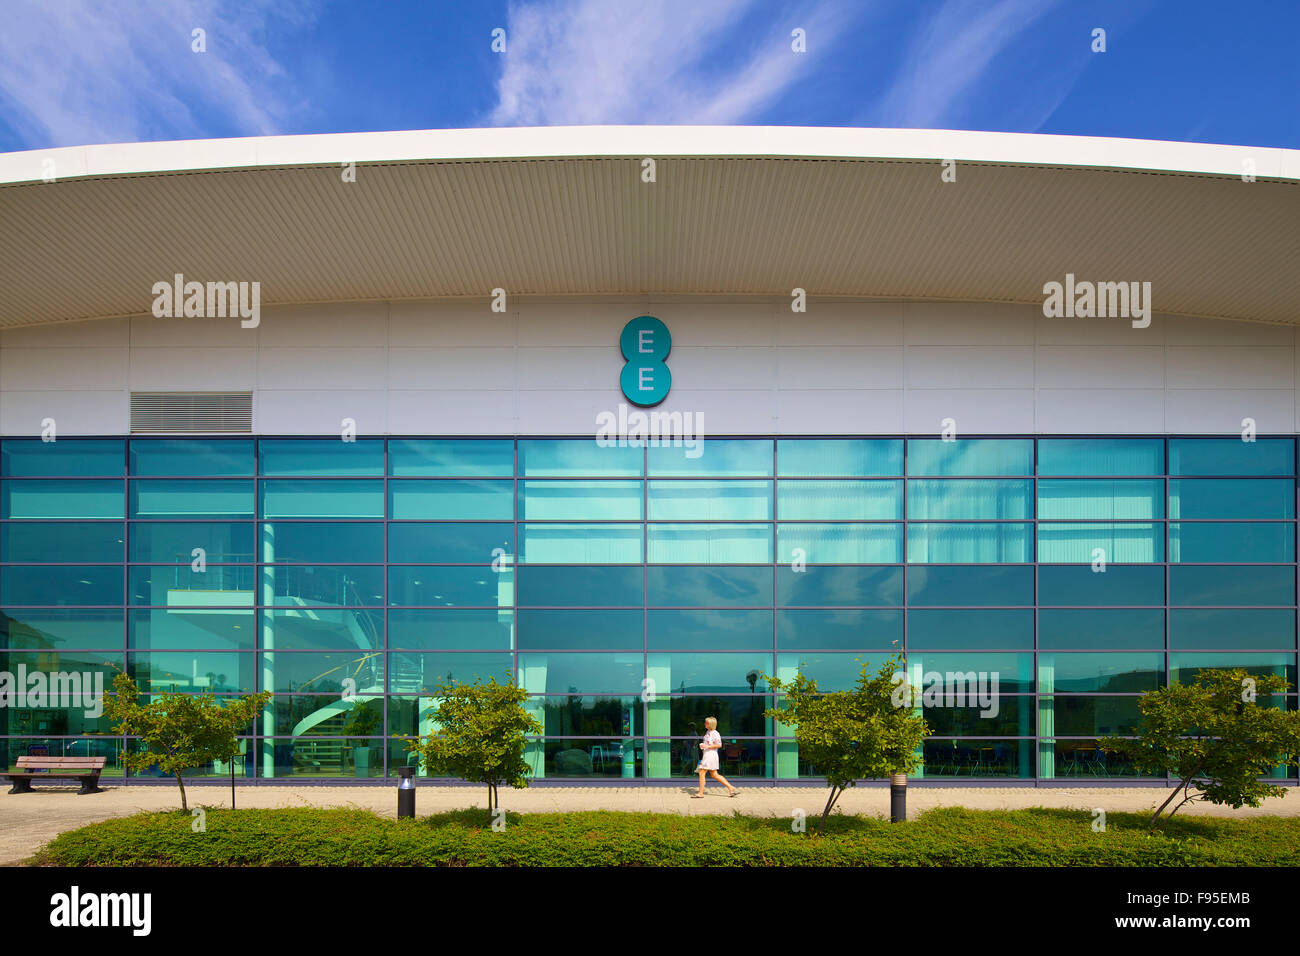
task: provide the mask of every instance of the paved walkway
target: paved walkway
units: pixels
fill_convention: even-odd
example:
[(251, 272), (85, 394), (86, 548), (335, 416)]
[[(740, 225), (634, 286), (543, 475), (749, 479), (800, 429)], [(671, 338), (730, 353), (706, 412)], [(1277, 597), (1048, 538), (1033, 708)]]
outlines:
[[(796, 807), (811, 815), (820, 812), (828, 795), (826, 788), (741, 787), (743, 792), (732, 800), (720, 786), (712, 784), (704, 800), (688, 799), (695, 787), (538, 787), (501, 791), (502, 805), (511, 812), (557, 812), (599, 809), (697, 814), (730, 814), (735, 810), (761, 816), (789, 816)], [(22, 862), (61, 832), (94, 822), (148, 810), (179, 809), (179, 793), (176, 787), (150, 786), (114, 787), (110, 781), (101, 794), (80, 796), (72, 789), (45, 789), (18, 796), (0, 792), (0, 866)], [(909, 817), (938, 806), (963, 806), (978, 809), (1013, 809), (1033, 807), (1103, 809), (1109, 812), (1151, 810), (1170, 793), (1165, 788), (946, 788), (912, 787), (908, 797)], [(240, 808), (357, 806), (395, 817), (397, 793), (390, 787), (255, 787), (240, 788), (236, 796)], [(417, 815), (452, 809), (486, 805), (483, 788), (421, 786), (417, 791)], [(1199, 815), (1249, 816), (1264, 815), (1300, 816), (1300, 791), (1291, 788), (1285, 797), (1268, 800), (1257, 810), (1188, 805), (1180, 813)], [(865, 787), (848, 790), (836, 805), (846, 813), (886, 816), (890, 805), (888, 788)], [(198, 785), (187, 789), (190, 806), (229, 807), (229, 788)]]

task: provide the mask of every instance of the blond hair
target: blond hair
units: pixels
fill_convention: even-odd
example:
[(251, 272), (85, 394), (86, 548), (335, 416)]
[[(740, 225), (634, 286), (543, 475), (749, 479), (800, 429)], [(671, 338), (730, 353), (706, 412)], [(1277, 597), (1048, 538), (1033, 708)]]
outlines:
[(716, 729), (717, 723), (717, 718), (710, 716), (705, 718), (705, 727), (711, 730)]

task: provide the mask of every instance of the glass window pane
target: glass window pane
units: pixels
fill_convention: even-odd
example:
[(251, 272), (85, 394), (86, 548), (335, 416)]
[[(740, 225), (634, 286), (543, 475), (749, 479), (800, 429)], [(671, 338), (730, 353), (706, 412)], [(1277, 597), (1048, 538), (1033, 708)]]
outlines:
[(639, 477), (643, 474), (644, 449), (637, 447), (625, 447), (614, 444), (600, 444), (594, 439), (566, 439), (562, 440), (521, 440), (518, 444), (519, 475), (531, 477)]
[(1138, 697), (1106, 696), (1065, 697), (1058, 696), (1044, 700), (1044, 704), (1050, 707), (1053, 723), (1053, 732), (1060, 736), (1134, 735), (1141, 720)]
[(509, 565), (514, 549), (514, 526), (507, 523), (393, 523), (388, 526), (389, 561), (400, 563), (476, 563), (489, 564), (497, 560), (498, 566)]
[(903, 441), (898, 439), (778, 439), (777, 444), (778, 474), (783, 477), (851, 477), (890, 476), (903, 475)]
[(907, 474), (919, 476), (1016, 476), (1033, 474), (1033, 441), (1026, 439), (961, 439), (953, 441), (938, 439), (909, 439), (907, 446)]
[(1094, 572), (1089, 564), (1078, 566), (1040, 566), (1038, 570), (1038, 600), (1040, 605), (1087, 606), (1128, 605), (1163, 605), (1165, 590), (1164, 567), (1107, 565), (1104, 572)]
[(1281, 676), (1294, 688), (1296, 684), (1296, 657), (1294, 653), (1267, 653), (1235, 652), (1214, 654), (1198, 653), (1171, 653), (1169, 662), (1170, 670), (1170, 680), (1174, 683), (1190, 684), (1196, 681), (1199, 670), (1219, 671), (1243, 668), (1249, 676), (1258, 677), (1273, 675)]
[(63, 477), (122, 476), (125, 463), (123, 440), (89, 440), (64, 438), (53, 441), (13, 439), (4, 441), (0, 448), (1, 473), (6, 477)]
[(0, 646), (38, 650), (49, 652), (58, 648), (59, 652), (82, 648), (121, 648), (124, 637), (124, 612), (120, 609), (80, 609), (66, 608), (25, 610), (6, 608), (0, 615)]
[(908, 610), (908, 649), (1021, 649), (1032, 650), (1034, 646), (1034, 612), (1032, 608), (1019, 609), (944, 609)]
[(768, 563), (772, 562), (772, 529), (770, 524), (749, 525), (743, 524), (649, 524), (648, 529), (648, 561), (652, 563), (713, 564)]
[(520, 524), (520, 561), (524, 563), (545, 564), (631, 564), (642, 562), (643, 526), (639, 524)]
[(393, 520), (511, 520), (514, 516), (514, 482), (509, 480), (466, 481), (446, 479), (408, 479), (389, 481), (390, 511)]
[(914, 563), (1023, 563), (1032, 561), (1032, 525), (1027, 523), (946, 523), (942, 524), (909, 524), (908, 529), (908, 561)]
[(1165, 644), (1165, 618), (1163, 608), (1073, 608), (1063, 609), (1041, 608), (1038, 615), (1039, 647), (1044, 650), (1069, 649), (1084, 650), (1098, 648), (1164, 649)]
[(182, 693), (253, 693), (255, 678), (255, 655), (249, 652), (167, 651), (135, 652), (128, 654), (128, 671), (144, 694), (167, 692)]
[(1293, 475), (1295, 454), (1293, 439), (1261, 438), (1248, 443), (1239, 439), (1215, 439), (1188, 438), (1169, 440), (1169, 474), (1175, 475), (1218, 476), (1245, 475)]
[(593, 521), (606, 520), (641, 520), (643, 488), (641, 481), (592, 480), (588, 481), (528, 480), (520, 483), (520, 519), (539, 520)]
[(130, 468), (132, 476), (153, 476), (176, 477), (184, 476), (225, 477), (251, 476), (255, 474), (254, 448), (252, 439), (133, 439), (130, 443)]
[(777, 583), (778, 603), (782, 605), (802, 606), (898, 606), (902, 604), (903, 569), (897, 566), (823, 566), (809, 565), (800, 571), (784, 564), (777, 567)]
[[(345, 688), (355, 687), (355, 694), (362, 695), (384, 693), (384, 655), (382, 651), (353, 650), (329, 653), (286, 651), (257, 655), (260, 659), (266, 688), (278, 692), (329, 693), (341, 695)], [(352, 680), (353, 684), (345, 684), (344, 680)]]
[(35, 519), (46, 518), (69, 519), (122, 519), (124, 515), (124, 489), (122, 480), (67, 480), (59, 481), (37, 480), (7, 480), (2, 483), (3, 506), (2, 517), (9, 519)]
[(1090, 476), (1160, 475), (1164, 473), (1164, 454), (1163, 441), (1159, 439), (1041, 439), (1038, 444), (1038, 474), (1043, 475)]
[(191, 564), (195, 559), (194, 548), (202, 548), (207, 563), (228, 563), (251, 562), (255, 559), (254, 538), (254, 526), (252, 522), (158, 522), (134, 522), (130, 526), (130, 557), (132, 562), (159, 564)]
[(762, 653), (652, 653), (647, 656), (647, 676), (654, 679), (657, 693), (764, 693), (767, 687), (762, 675), (770, 672), (772, 665), (772, 652)]
[(263, 584), (272, 586), (273, 600), (268, 600), (264, 590), (261, 601), (269, 603), (310, 607), (383, 606), (385, 602), (384, 569), (380, 566), (348, 566), (326, 565), (306, 566), (281, 565), (263, 567)]
[(123, 553), (124, 526), (120, 521), (83, 523), (65, 522), (31, 522), (9, 523), (0, 526), (0, 560), (9, 563), (69, 563), (81, 561), (98, 562), (121, 562)]
[(1031, 480), (1009, 481), (985, 480), (913, 480), (908, 482), (907, 495), (907, 509), (909, 518), (934, 520), (955, 519), (1012, 519), (1033, 517), (1033, 484)]
[[(479, 609), (393, 609), (388, 612), (388, 640), (390, 648), (409, 650), (508, 650), (514, 647), (514, 613), (507, 610)], [(436, 677), (445, 675), (412, 668), (423, 661), (427, 665), (429, 656), (413, 655), (390, 655), (390, 691), (395, 692), (405, 689), (433, 688)], [(500, 681), (511, 660), (507, 655), (504, 659), (504, 671), (493, 670)], [(461, 659), (447, 656), (447, 660), (457, 661)]]
[(444, 566), (391, 566), (388, 570), (388, 604), (395, 607), (509, 607), (513, 605), (513, 571), (508, 569), (499, 573), (484, 565), (462, 566)]
[(866, 649), (892, 651), (900, 650), (903, 645), (903, 613), (901, 609), (871, 610), (831, 608), (781, 610), (777, 612), (777, 645), (783, 650), (857, 650)]
[(266, 609), (260, 612), (261, 622), (260, 641), (263, 648), (269, 650), (324, 650), (354, 651), (359, 648), (381, 650), (384, 643), (384, 622), (382, 609), (369, 609), (357, 608), (320, 610), (290, 606)]
[(388, 451), (390, 475), (401, 477), (511, 477), (514, 470), (514, 442), (509, 440), (461, 439), (394, 439), (389, 441)]
[[(645, 670), (643, 653), (528, 653), (519, 655), (519, 681), (524, 688), (533, 694), (556, 693), (572, 693), (641, 694)], [(659, 693), (667, 693), (670, 687), (659, 685)]]
[(384, 441), (376, 439), (364, 439), (347, 442), (340, 439), (311, 440), (290, 439), (286, 440), (262, 440), (259, 445), (260, 473), (267, 476), (297, 477), (302, 476), (330, 476), (345, 477), (382, 476), (384, 472)]
[(147, 479), (130, 481), (131, 513), (132, 518), (224, 518), (253, 517), (253, 480), (229, 479)]
[(1169, 517), (1188, 519), (1289, 519), (1295, 517), (1294, 507), (1296, 487), (1294, 479), (1238, 479), (1171, 479), (1169, 483)]
[(915, 567), (908, 571), (908, 604), (923, 606), (1034, 606), (1034, 569), (1030, 566), (993, 565), (989, 566), (941, 566)]
[(781, 563), (834, 564), (883, 564), (902, 562), (901, 524), (822, 524), (782, 523), (777, 526), (778, 543), (777, 547), (778, 559)]
[(772, 605), (772, 572), (770, 567), (744, 566), (650, 566), (646, 568), (647, 602), (648, 606), (745, 607)]
[(268, 562), (308, 564), (379, 563), (384, 562), (384, 524), (377, 522), (312, 522), (281, 521), (260, 523), (261, 560)]
[(522, 606), (556, 607), (561, 606), (641, 606), (643, 602), (645, 570), (639, 566), (617, 566), (603, 567), (596, 565), (560, 566), (534, 566), (520, 567), (518, 574), (518, 604)]
[(773, 441), (765, 439), (710, 439), (700, 442), (696, 448), (676, 447), (666, 444), (652, 445), (647, 449), (648, 473), (653, 476), (767, 477), (773, 474)]
[(364, 480), (265, 480), (261, 482), (262, 518), (380, 518), (384, 517), (383, 482)]
[(1158, 562), (1163, 560), (1164, 525), (1151, 523), (1124, 523), (1080, 522), (1066, 523), (1040, 522), (1038, 526), (1038, 561), (1045, 563), (1074, 563), (1091, 565), (1093, 561), (1132, 563)]
[[(557, 737), (574, 737), (586, 735), (644, 734), (642, 715), (644, 708), (639, 696), (623, 697), (537, 696), (524, 705), (534, 713), (543, 724), (545, 734)], [(601, 768), (602, 754), (595, 753), (595, 766)], [(607, 752), (603, 756), (606, 763), (614, 762)]]
[(1295, 568), (1291, 566), (1241, 566), (1186, 565), (1170, 567), (1170, 603), (1176, 605), (1206, 606), (1221, 605), (1295, 605)]
[(1185, 649), (1230, 650), (1239, 648), (1253, 650), (1294, 649), (1296, 645), (1295, 609), (1268, 608), (1199, 609), (1174, 609), (1170, 611), (1170, 647)]
[(1040, 479), (1038, 483), (1038, 515), (1039, 519), (1098, 520), (1102, 521), (1164, 518), (1164, 482), (1160, 479), (1134, 480), (1092, 480)]
[[(412, 693), (422, 690), (433, 691), (440, 680), (470, 683), (494, 678), (500, 683), (509, 683), (513, 666), (513, 656), (508, 653), (439, 652), (434, 653), (405, 652), (389, 654), (389, 693)], [(389, 611), (391, 628), (395, 614), (414, 619), (415, 615), (443, 614), (449, 613), (444, 611), (421, 612), (411, 611)]]
[(651, 520), (770, 520), (772, 516), (772, 481), (742, 481), (660, 480), (649, 482), (648, 491), (649, 516)]
[(902, 518), (903, 481), (819, 481), (799, 480), (778, 482), (778, 516), (784, 520), (896, 520)]
[(122, 605), (123, 567), (118, 564), (107, 566), (55, 566), (49, 565), (28, 567), (13, 565), (0, 569), (0, 605), (9, 606), (38, 605)]
[(1262, 522), (1240, 523), (1187, 523), (1170, 521), (1169, 526), (1170, 562), (1216, 563), (1221, 562), (1249, 562), (1272, 563), (1294, 561), (1295, 524)]
[(799, 672), (817, 682), (819, 691), (832, 692), (851, 690), (856, 684), (865, 664), (869, 677), (873, 677), (890, 656), (890, 651), (875, 654), (855, 653), (801, 653), (781, 653), (777, 655), (777, 676), (788, 684)]
[(183, 606), (250, 607), (254, 605), (256, 570), (252, 565), (210, 565), (202, 572), (194, 571), (190, 565), (152, 566), (136, 565), (128, 569), (129, 599), (131, 604), (171, 607)]
[(639, 652), (644, 646), (644, 612), (640, 609), (603, 609), (551, 609), (543, 610), (527, 609), (519, 611), (518, 645), (520, 650), (634, 650)]
[(1033, 691), (1034, 655), (1030, 653), (978, 653), (937, 651), (915, 652), (909, 651), (907, 663), (910, 683), (925, 686), (927, 674), (942, 674), (946, 684), (949, 673), (954, 683), (960, 680), (969, 680), (969, 675), (974, 674), (977, 682), (981, 674), (985, 675), (984, 682), (988, 687), (996, 676), (999, 693), (1021, 693)]
[[(938, 703), (925, 706), (925, 716), (933, 736), (1028, 736), (1034, 733), (1035, 702), (1033, 697), (1001, 694), (995, 692), (1001, 687), (988, 676), (982, 684), (977, 680), (968, 683), (966, 675), (949, 681), (946, 675), (932, 673), (929, 680), (922, 683), (922, 692), (928, 691)], [(992, 759), (984, 752), (984, 764), (970, 767), (973, 776), (987, 775), (991, 765), (1003, 762), (1001, 757)]]
[(748, 650), (771, 649), (774, 641), (773, 611), (769, 610), (747, 609), (678, 609), (674, 610), (652, 609), (646, 612), (646, 646), (651, 650), (687, 650), (700, 647), (719, 650)]
[(1163, 685), (1164, 657), (1162, 653), (1039, 653), (1038, 686), (1039, 693), (1069, 692), (1080, 693), (1140, 693), (1157, 689)]
[(130, 647), (139, 650), (174, 650), (189, 649), (235, 651), (254, 649), (256, 640), (255, 613), (252, 609), (224, 609), (217, 613), (199, 614), (182, 609), (153, 608), (130, 611)]

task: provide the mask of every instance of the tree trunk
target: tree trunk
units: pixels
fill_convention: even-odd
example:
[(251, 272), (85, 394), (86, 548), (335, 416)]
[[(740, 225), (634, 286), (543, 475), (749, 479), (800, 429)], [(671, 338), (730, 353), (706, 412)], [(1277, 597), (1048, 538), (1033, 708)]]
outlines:
[(182, 802), (182, 812), (188, 812), (186, 792), (180, 772), (175, 774), (175, 775), (180, 791)]
[[(1202, 768), (1199, 765), (1194, 771), (1182, 779), (1179, 784), (1165, 801), (1157, 808), (1150, 821), (1149, 826), (1154, 827), (1160, 815), (1169, 804), (1178, 794), (1180, 790), (1185, 791), (1190, 782)], [(1170, 817), (1174, 814), (1171, 812)]]
[(843, 788), (838, 789), (832, 786), (829, 798), (820, 819), (817, 832), (820, 836), (823, 831), (826, 820), (837, 799), (838, 795), (843, 792)]

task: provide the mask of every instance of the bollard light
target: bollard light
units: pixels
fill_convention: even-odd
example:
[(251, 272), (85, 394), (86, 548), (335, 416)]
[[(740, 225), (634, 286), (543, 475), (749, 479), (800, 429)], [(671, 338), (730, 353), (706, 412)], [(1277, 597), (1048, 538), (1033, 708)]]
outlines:
[(415, 788), (414, 779), (415, 767), (409, 766), (398, 767), (398, 772), (400, 779), (398, 789), (398, 808), (397, 815), (398, 819), (415, 817)]
[(906, 809), (907, 775), (903, 773), (896, 773), (891, 776), (890, 784), (891, 806), (891, 823), (900, 823), (906, 821)]

